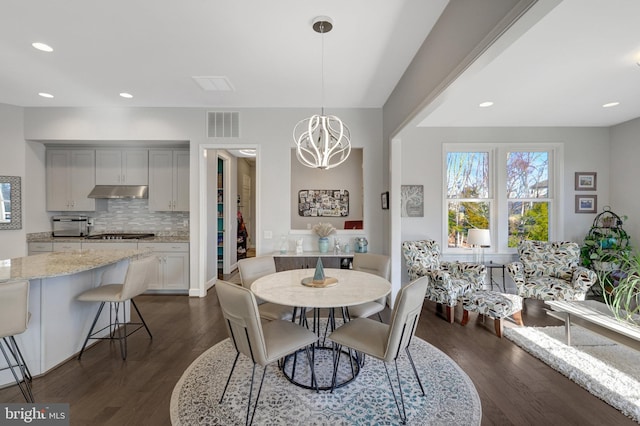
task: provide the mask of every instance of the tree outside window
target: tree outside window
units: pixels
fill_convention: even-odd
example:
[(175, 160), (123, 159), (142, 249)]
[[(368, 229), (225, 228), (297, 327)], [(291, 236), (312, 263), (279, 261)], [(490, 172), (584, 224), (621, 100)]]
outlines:
[(507, 153), (506, 174), (506, 192), (508, 203), (508, 247), (516, 247), (519, 241), (525, 239), (532, 240), (549, 241), (549, 206), (551, 199), (549, 168), (549, 153), (545, 151), (515, 151)]
[(447, 152), (447, 179), (448, 247), (465, 248), (469, 247), (466, 241), (468, 230), (472, 228), (489, 229), (491, 205), (489, 174), (489, 152)]

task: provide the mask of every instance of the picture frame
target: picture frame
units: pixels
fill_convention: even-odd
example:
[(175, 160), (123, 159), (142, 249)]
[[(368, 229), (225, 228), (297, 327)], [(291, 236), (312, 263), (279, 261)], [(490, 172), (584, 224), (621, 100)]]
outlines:
[(597, 195), (575, 195), (575, 213), (596, 213), (597, 209)]
[(401, 185), (401, 217), (424, 217), (424, 189), (423, 185)]
[(595, 191), (597, 188), (597, 172), (575, 172), (575, 191)]
[(388, 209), (389, 209), (389, 193), (388, 191), (381, 193), (381, 206), (383, 210)]

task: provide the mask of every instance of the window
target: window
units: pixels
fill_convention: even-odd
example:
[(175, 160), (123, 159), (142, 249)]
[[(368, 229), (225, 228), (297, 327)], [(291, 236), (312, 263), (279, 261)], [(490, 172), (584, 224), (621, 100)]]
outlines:
[(447, 207), (448, 223), (448, 247), (469, 247), (466, 241), (467, 229), (474, 228), (489, 229), (491, 207), (489, 171), (489, 152), (448, 152), (446, 156)]
[(551, 201), (550, 197), (549, 174), (549, 152), (521, 151), (512, 151), (507, 153), (506, 170), (506, 195), (508, 202), (508, 247), (516, 247), (521, 239), (548, 241), (549, 237), (549, 205)]
[(503, 147), (490, 147), (481, 145), (445, 144), (444, 151), (446, 192), (445, 197), (447, 227), (446, 231), (447, 249), (453, 252), (471, 247), (467, 242), (468, 230), (474, 228), (491, 230), (492, 251), (508, 251), (516, 247), (521, 239), (542, 240), (552, 240), (554, 201), (557, 197), (556, 183), (552, 170), (554, 155), (560, 148), (550, 145), (535, 145)]

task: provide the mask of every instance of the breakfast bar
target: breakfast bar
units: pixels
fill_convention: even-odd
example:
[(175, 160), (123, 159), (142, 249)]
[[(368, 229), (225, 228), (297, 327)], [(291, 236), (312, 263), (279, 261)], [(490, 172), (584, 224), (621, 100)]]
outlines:
[[(122, 282), (127, 269), (129, 260), (150, 255), (150, 250), (80, 250), (73, 252), (52, 252), (12, 259), (0, 260), (0, 286), (5, 283), (28, 280), (30, 284), (29, 295), (29, 311), (31, 315), (27, 330), (15, 338), (34, 377), (43, 374), (70, 358), (79, 351), (96, 313), (97, 305), (78, 302), (75, 298), (82, 292), (108, 282)], [(13, 382), (13, 378), (8, 370), (0, 371), (0, 386)], [(107, 324), (110, 313), (106, 310), (102, 314), (99, 323)], [(4, 368), (4, 358), (0, 360), (0, 369)]]

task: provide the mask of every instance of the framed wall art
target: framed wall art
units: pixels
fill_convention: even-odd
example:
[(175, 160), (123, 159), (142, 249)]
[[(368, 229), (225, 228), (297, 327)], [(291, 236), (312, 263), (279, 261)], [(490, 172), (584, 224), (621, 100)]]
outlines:
[(310, 217), (345, 217), (349, 215), (349, 190), (300, 190), (298, 193), (298, 212), (299, 216)]
[(597, 172), (575, 172), (575, 191), (595, 191), (597, 188)]
[(401, 185), (401, 217), (424, 217), (424, 192), (423, 185)]
[(596, 213), (597, 209), (597, 195), (575, 195), (575, 213)]
[(381, 205), (382, 209), (389, 209), (389, 192), (387, 191), (388, 192), (383, 192), (381, 195)]

